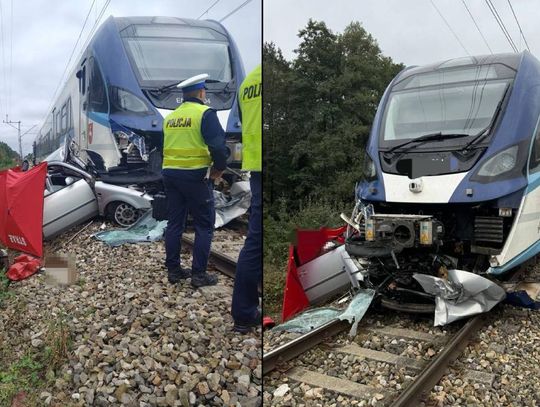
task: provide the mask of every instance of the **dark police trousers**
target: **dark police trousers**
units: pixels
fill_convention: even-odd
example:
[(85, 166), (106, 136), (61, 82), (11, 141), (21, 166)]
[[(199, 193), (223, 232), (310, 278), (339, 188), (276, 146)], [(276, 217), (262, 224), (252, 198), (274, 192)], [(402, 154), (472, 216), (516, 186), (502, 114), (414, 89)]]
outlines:
[(261, 179), (261, 172), (251, 172), (250, 186), (252, 194), (250, 212), (248, 232), (244, 247), (241, 251), (239, 257), (236, 271), (231, 313), (236, 323), (249, 323), (260, 322), (255, 319), (259, 316), (257, 308), (259, 304), (258, 286), (261, 280), (262, 274), (262, 202)]
[(213, 182), (208, 180), (185, 180), (181, 178), (163, 175), (163, 179), (168, 199), (168, 221), (165, 240), (166, 256), (165, 264), (168, 270), (173, 273), (179, 271), (180, 264), (181, 237), (185, 227), (188, 212), (192, 215), (195, 232), (195, 237), (193, 253), (192, 272), (194, 274), (206, 272), (209, 254), (214, 231), (215, 217), (213, 190)]

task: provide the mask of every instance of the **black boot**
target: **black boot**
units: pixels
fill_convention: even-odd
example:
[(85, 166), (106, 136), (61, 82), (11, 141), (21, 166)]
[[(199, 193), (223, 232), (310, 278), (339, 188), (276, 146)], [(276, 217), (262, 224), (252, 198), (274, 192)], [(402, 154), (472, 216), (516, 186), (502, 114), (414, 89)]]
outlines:
[(180, 280), (185, 279), (191, 277), (191, 269), (183, 269), (181, 268), (178, 270), (173, 271), (169, 270), (168, 275), (168, 279), (169, 283), (174, 284), (178, 283)]
[(204, 286), (207, 286), (216, 285), (218, 280), (216, 275), (205, 273), (197, 273), (192, 275), (191, 282), (192, 286), (196, 288)]

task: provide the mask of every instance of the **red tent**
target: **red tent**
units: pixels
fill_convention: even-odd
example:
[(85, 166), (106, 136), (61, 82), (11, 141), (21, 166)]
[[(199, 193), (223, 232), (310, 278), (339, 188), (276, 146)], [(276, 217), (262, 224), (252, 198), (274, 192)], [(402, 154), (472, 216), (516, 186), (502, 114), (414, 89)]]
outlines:
[(19, 168), (12, 169), (0, 172), (0, 241), (7, 247), (41, 257), (43, 253), (42, 241), (43, 207), (44, 188), (47, 171), (47, 163), (45, 162), (25, 172), (21, 172)]

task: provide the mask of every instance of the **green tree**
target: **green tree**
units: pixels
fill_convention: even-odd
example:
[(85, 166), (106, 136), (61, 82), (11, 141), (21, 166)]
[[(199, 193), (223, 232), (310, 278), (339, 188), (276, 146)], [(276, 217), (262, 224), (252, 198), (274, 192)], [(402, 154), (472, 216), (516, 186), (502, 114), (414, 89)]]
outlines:
[(264, 43), (263, 52), (264, 194), (264, 266), (265, 308), (272, 313), (277, 312), (282, 294), (288, 242), (295, 227), (309, 228), (341, 224), (338, 213), (352, 207), (354, 200), (354, 184), (360, 180), (366, 141), (380, 100), (389, 82), (404, 67), (383, 55), (375, 39), (357, 22), (353, 22), (341, 33), (333, 33), (324, 22), (309, 20), (305, 28), (299, 32), (300, 43), (293, 61), (287, 61), (274, 43)]
[(18, 154), (9, 147), (6, 143), (2, 142), (0, 142), (0, 170), (12, 167), (16, 164), (15, 163), (16, 158), (18, 158)]
[(298, 208), (299, 197), (326, 198), (330, 196), (343, 202), (353, 200), (353, 186), (360, 178), (364, 148), (378, 103), (387, 85), (403, 66), (384, 56), (373, 37), (357, 22), (351, 23), (342, 34), (335, 34), (322, 22), (309, 20), (306, 27), (299, 32), (300, 44), (296, 52), (297, 56), (290, 64), (284, 59), (280, 50), (273, 44), (264, 44), (264, 75), (265, 159), (267, 163), (265, 169), (265, 203), (274, 204), (277, 199), (285, 198), (293, 208)]
[(265, 43), (263, 47), (263, 59), (264, 63), (263, 76), (263, 165), (264, 188), (263, 195), (265, 206), (274, 204), (282, 193), (289, 188), (288, 174), (293, 171), (290, 160), (288, 137), (290, 133), (288, 128), (289, 124), (288, 112), (291, 108), (291, 104), (289, 88), (292, 82), (292, 73), (290, 65), (284, 58), (280, 50), (272, 43)]

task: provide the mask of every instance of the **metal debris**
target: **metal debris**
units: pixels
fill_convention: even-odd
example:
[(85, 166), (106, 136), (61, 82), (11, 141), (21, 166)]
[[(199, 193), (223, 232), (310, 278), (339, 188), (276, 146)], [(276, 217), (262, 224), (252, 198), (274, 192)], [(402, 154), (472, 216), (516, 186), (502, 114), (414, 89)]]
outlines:
[(435, 295), (435, 300), (436, 304), (435, 311), (434, 326), (438, 326), (445, 325), (454, 321), (491, 310), (495, 305), (504, 300), (506, 294), (504, 289), (493, 282), (485, 278), (475, 274), (461, 270), (452, 269), (448, 271), (448, 280), (428, 275), (415, 273), (413, 276), (427, 293)]

